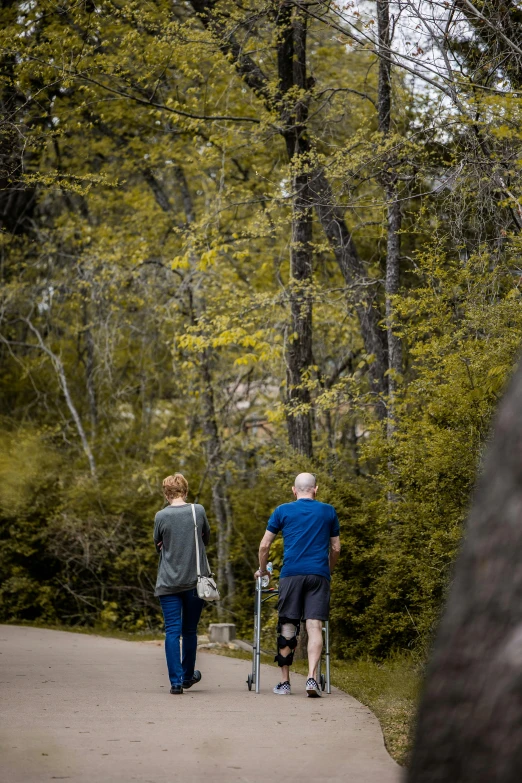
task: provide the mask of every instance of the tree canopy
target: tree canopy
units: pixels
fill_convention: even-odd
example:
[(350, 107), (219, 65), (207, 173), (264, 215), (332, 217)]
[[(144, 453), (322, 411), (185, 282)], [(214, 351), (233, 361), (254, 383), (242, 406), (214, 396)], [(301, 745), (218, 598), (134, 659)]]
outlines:
[(396, 649), (424, 650), (441, 604), (492, 415), (517, 355), (522, 332), (519, 255), (522, 220), (520, 54), (514, 5), (458, 3), (448, 10), (432, 3), (358, 5), (282, 0), (237, 3), (226, 0), (55, 3), (33, 0), (2, 4), (0, 38), (0, 197), (2, 284), (0, 317), (1, 393), (0, 510), (1, 618), (108, 625), (137, 631), (160, 623), (153, 589), (157, 557), (151, 540), (153, 515), (162, 505), (161, 478), (178, 469), (190, 480), (190, 498), (207, 505), (214, 535), (211, 551), (224, 597), (219, 614), (246, 629), (251, 620), (252, 579), (259, 541), (273, 506), (288, 500), (295, 472), (307, 469), (318, 475), (320, 498), (337, 506), (344, 552), (333, 582), (334, 640), (339, 654), (383, 656)]

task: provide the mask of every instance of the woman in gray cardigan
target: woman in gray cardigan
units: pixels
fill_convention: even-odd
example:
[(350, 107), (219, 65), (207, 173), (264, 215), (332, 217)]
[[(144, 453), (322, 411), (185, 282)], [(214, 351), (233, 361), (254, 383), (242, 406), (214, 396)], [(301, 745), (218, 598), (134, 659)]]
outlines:
[[(185, 501), (188, 493), (188, 483), (182, 474), (178, 473), (163, 479), (163, 491), (169, 505), (156, 514), (154, 528), (154, 542), (160, 555), (155, 595), (159, 597), (164, 618), (166, 634), (165, 649), (172, 694), (180, 694), (201, 680), (201, 672), (195, 669), (197, 642), (197, 629), (204, 601), (198, 597), (196, 587), (197, 581), (196, 551), (194, 521), (191, 505)], [(200, 567), (202, 576), (209, 574), (205, 548), (210, 538), (210, 528), (203, 505), (195, 504), (196, 523), (200, 555)], [(180, 640), (183, 636), (182, 657), (180, 653)]]

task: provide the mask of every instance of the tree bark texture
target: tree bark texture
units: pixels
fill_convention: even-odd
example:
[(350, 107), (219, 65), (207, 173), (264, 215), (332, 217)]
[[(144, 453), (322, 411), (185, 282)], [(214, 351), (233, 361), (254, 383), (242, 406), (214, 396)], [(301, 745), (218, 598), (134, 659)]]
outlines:
[[(98, 422), (98, 410), (95, 380), (95, 348), (91, 325), (87, 322), (84, 329), (85, 349), (85, 366), (87, 393), (89, 404), (91, 427), (91, 438), (95, 438), (97, 432)], [(86, 311), (85, 315), (86, 321), (88, 318), (88, 314)]]
[[(330, 184), (323, 169), (319, 168), (309, 175), (311, 205), (316, 213), (333, 252), (347, 286), (356, 292), (356, 311), (366, 352), (372, 359), (369, 368), (370, 387), (376, 394), (376, 411), (381, 418), (386, 413), (381, 398), (387, 391), (387, 381), (385, 376), (387, 365), (385, 335), (379, 325), (380, 315), (376, 301), (375, 286), (368, 285), (367, 277), (344, 217), (345, 209), (337, 203)], [(291, 143), (280, 94), (275, 99), (270, 89), (268, 77), (250, 54), (245, 53), (233, 34), (229, 31), (223, 17), (214, 12), (216, 0), (191, 0), (191, 4), (206, 28), (212, 32), (221, 51), (234, 65), (247, 86), (261, 99), (270, 111), (277, 111), (281, 117), (280, 130), (285, 139), (288, 153), (291, 156)], [(300, 11), (298, 3), (283, 2), (277, 6), (280, 21), (290, 10), (289, 6), (294, 5), (296, 19), (302, 18), (300, 24), (304, 26), (304, 11)], [(310, 142), (302, 132), (299, 136), (299, 149), (301, 153), (311, 152)], [(295, 83), (306, 85), (306, 74), (301, 65), (297, 65), (301, 70), (300, 80)], [(288, 41), (284, 41), (284, 46), (278, 49), (278, 68), (281, 68), (281, 57), (285, 46), (289, 47)], [(290, 72), (286, 67), (286, 79)]]
[(312, 364), (312, 288), (313, 278), (312, 207), (310, 199), (309, 174), (301, 172), (302, 160), (309, 150), (304, 141), (308, 114), (306, 101), (301, 98), (296, 102), (295, 96), (288, 97), (288, 93), (295, 88), (306, 92), (306, 19), (296, 10), (291, 2), (283, 2), (280, 7), (278, 18), (278, 37), (277, 50), (279, 90), (284, 126), (283, 133), (290, 163), (294, 165), (292, 208), (292, 236), (290, 264), (290, 278), (287, 290), (290, 303), (291, 321), (290, 333), (286, 341), (287, 390), (286, 395), (289, 445), (300, 453), (311, 458), (313, 450), (311, 413), (309, 409), (311, 399), (309, 390), (306, 386), (307, 374)]
[(85, 368), (85, 376), (90, 418), (90, 428), (91, 440), (96, 437), (98, 426), (98, 405), (95, 374), (96, 372), (96, 348), (93, 334), (91, 313), (96, 306), (95, 296), (92, 287), (92, 278), (89, 272), (83, 266), (80, 270), (80, 276), (83, 282), (84, 298), (82, 312), (83, 328), (82, 332), (83, 340), (83, 349), (81, 353), (81, 359)]
[[(388, 370), (387, 378), (388, 382), (387, 433), (390, 437), (395, 429), (395, 399), (397, 384), (397, 376), (402, 373), (402, 346), (400, 338), (394, 333), (395, 317), (392, 297), (398, 293), (400, 284), (400, 233), (402, 217), (397, 187), (396, 160), (392, 154), (381, 177), (385, 193), (387, 220), (386, 262), (385, 283), (385, 303)], [(377, 0), (378, 35), (379, 49), (383, 55), (379, 60), (378, 91), (378, 98), (377, 102), (379, 131), (386, 137), (390, 135), (392, 100), (391, 64), (386, 55), (391, 45), (389, 7), (389, 0)]]
[(400, 232), (402, 217), (396, 184), (393, 180), (386, 187), (387, 215), (387, 248), (385, 285), (386, 299), (386, 328), (388, 352), (388, 429), (388, 434), (392, 434), (395, 426), (395, 400), (397, 385), (397, 376), (402, 374), (403, 365), (402, 356), (402, 340), (394, 331), (396, 318), (392, 298), (399, 292), (400, 282)]
[(522, 393), (522, 367), (521, 363), (502, 402), (495, 421), (493, 436), (477, 486), (461, 552), (458, 558), (448, 602), (436, 636), (418, 716), (415, 742), (407, 779), (411, 783), (519, 783), (522, 767)]
[[(311, 458), (313, 452), (311, 415), (309, 409), (311, 398), (310, 392), (306, 385), (306, 373), (313, 363), (312, 342), (312, 278), (313, 274), (311, 245), (312, 235), (312, 217), (309, 202), (308, 175), (294, 177), (294, 186), (296, 193), (294, 197), (293, 210), (291, 263), (291, 277), (288, 288), (291, 310), (291, 326), (293, 334), (287, 338), (286, 349), (287, 379), (287, 422), (290, 445), (300, 453)], [(293, 413), (293, 407), (306, 406), (306, 412)]]
[[(230, 537), (232, 525), (231, 511), (227, 496), (226, 479), (223, 473), (223, 463), (222, 446), (217, 423), (210, 365), (210, 356), (204, 350), (201, 365), (201, 370), (203, 383), (202, 396), (202, 422), (205, 439), (205, 443), (207, 467), (212, 489), (213, 510), (217, 523), (218, 582), (220, 586), (227, 585), (227, 592), (226, 597), (229, 602), (233, 595), (235, 587), (234, 578), (230, 561)], [(223, 616), (223, 604), (219, 602), (216, 609), (221, 620)]]
[(379, 53), (383, 56), (379, 57), (378, 88), (377, 104), (378, 112), (378, 123), (379, 131), (386, 135), (390, 133), (391, 117), (391, 105), (392, 101), (391, 88), (391, 63), (388, 57), (388, 53), (390, 46), (390, 30), (389, 7), (389, 0), (377, 0), (378, 44)]

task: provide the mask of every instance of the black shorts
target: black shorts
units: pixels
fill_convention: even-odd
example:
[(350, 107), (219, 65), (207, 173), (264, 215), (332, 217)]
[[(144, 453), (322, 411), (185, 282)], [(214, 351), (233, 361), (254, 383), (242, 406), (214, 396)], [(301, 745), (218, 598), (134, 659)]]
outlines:
[(280, 618), (285, 618), (289, 620), (314, 619), (326, 621), (329, 615), (330, 591), (330, 582), (325, 576), (313, 575), (298, 575), (285, 577), (279, 580), (279, 589), (278, 612)]

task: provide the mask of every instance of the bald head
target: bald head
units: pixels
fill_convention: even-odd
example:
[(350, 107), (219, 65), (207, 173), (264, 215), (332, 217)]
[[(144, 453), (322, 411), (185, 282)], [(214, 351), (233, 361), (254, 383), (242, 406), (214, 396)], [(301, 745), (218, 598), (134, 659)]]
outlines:
[(296, 497), (315, 497), (317, 489), (315, 477), (310, 473), (302, 473), (296, 476), (293, 488), (294, 493)]

